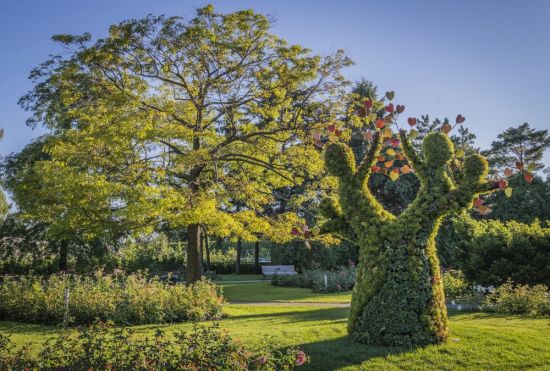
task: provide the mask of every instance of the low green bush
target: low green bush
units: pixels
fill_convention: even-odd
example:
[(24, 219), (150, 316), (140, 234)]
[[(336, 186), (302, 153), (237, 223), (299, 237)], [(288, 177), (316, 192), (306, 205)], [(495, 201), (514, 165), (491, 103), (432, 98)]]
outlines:
[(131, 330), (121, 328), (115, 329), (110, 324), (97, 323), (87, 328), (59, 332), (57, 336), (46, 341), (41, 351), (33, 355), (28, 345), (18, 349), (7, 337), (0, 334), (0, 369), (8, 371), (32, 370), (186, 370), (290, 370), (307, 362), (308, 358), (303, 352), (295, 348), (284, 351), (275, 351), (249, 352), (215, 325), (204, 327), (195, 326), (190, 332), (179, 332), (169, 337), (158, 329), (153, 339), (135, 337)]
[(177, 285), (172, 286), (155, 279), (148, 279), (142, 274), (122, 275), (105, 275), (100, 272), (91, 277), (63, 275), (53, 275), (48, 278), (29, 276), (16, 278), (7, 276), (2, 277), (0, 287), (0, 319), (4, 319), (24, 322), (54, 324), (64, 322), (64, 303), (65, 289), (69, 288), (69, 319), (72, 324), (88, 324), (98, 319), (104, 321), (112, 321), (117, 324), (141, 324), (208, 320), (221, 318), (223, 298), (215, 285), (206, 280), (198, 282), (191, 286)]
[[(294, 287), (309, 288), (316, 292), (340, 292), (352, 290), (356, 277), (356, 270), (355, 266), (351, 265), (346, 267), (341, 267), (334, 271), (308, 270), (296, 275), (273, 275), (271, 281), (274, 286)], [(327, 277), (327, 284), (325, 288), (324, 278), (325, 274)]]
[(544, 315), (550, 315), (550, 293), (547, 286), (543, 285), (527, 286), (529, 285), (515, 285), (512, 281), (508, 281), (488, 295), (486, 299), (486, 309), (494, 312), (510, 314), (522, 314), (539, 316)]
[(443, 272), (442, 277), (444, 288), (445, 296), (448, 298), (457, 298), (463, 296), (468, 293), (469, 289), (469, 285), (465, 278), (463, 273), (459, 270), (454, 270), (450, 269)]
[(504, 283), (509, 279), (517, 283), (525, 285), (533, 285), (542, 284), (550, 286), (550, 228), (536, 221), (531, 224), (524, 224), (512, 221), (504, 222), (493, 220), (477, 221), (467, 216), (453, 219), (456, 254), (458, 268), (462, 270), (468, 280), (487, 286), (492, 285), (497, 286)]

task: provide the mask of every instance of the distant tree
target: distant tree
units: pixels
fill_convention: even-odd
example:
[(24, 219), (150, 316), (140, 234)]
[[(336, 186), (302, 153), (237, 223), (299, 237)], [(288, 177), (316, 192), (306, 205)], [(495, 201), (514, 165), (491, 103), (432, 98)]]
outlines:
[(544, 153), (550, 146), (550, 137), (547, 130), (537, 130), (531, 127), (527, 122), (516, 127), (512, 127), (497, 136), (497, 140), (492, 142), (491, 148), (483, 153), (487, 158), (492, 171), (501, 171), (507, 168), (525, 167), (528, 171), (533, 172), (543, 169), (544, 165), (541, 161)]
[(323, 59), (298, 45), (289, 45), (283, 40), (269, 33), (270, 19), (250, 10), (226, 14), (215, 13), (211, 5), (198, 10), (196, 17), (188, 20), (177, 17), (152, 16), (111, 26), (107, 37), (90, 44), (91, 36), (58, 35), (53, 38), (72, 52), (66, 58), (54, 57), (30, 73), (36, 85), (21, 101), (22, 106), (34, 113), (28, 124), (41, 124), (64, 134), (51, 150), (54, 160), (67, 166), (66, 171), (78, 175), (83, 168), (90, 181), (105, 182), (104, 191), (119, 208), (134, 208), (133, 217), (148, 216), (167, 220), (173, 228), (187, 227), (187, 282), (192, 283), (201, 277), (200, 241), (201, 225), (207, 225), (213, 235), (229, 235), (245, 231), (230, 200), (236, 190), (253, 205), (271, 203), (270, 189), (299, 184), (308, 172), (319, 167), (320, 153), (302, 143), (310, 141), (312, 130), (334, 118), (346, 82), (340, 71), (351, 63), (341, 52)]
[[(0, 220), (4, 218), (7, 214), (9, 210), (9, 206), (6, 199), (3, 191), (1, 187), (0, 188)], [(3, 129), (0, 129), (0, 141), (3, 137)]]
[[(45, 239), (49, 241), (51, 247), (58, 250), (59, 270), (67, 270), (70, 250), (85, 247), (97, 248), (97, 242), (102, 238), (116, 239), (130, 228), (123, 223), (128, 219), (123, 209), (119, 209), (114, 200), (121, 195), (114, 192), (115, 188), (109, 187), (105, 177), (95, 177), (86, 171), (69, 166), (60, 161), (53, 160), (49, 152), (49, 147), (61, 139), (57, 136), (43, 136), (30, 143), (20, 152), (6, 157), (2, 165), (3, 182), (12, 195), (18, 209), (17, 216), (31, 227), (39, 224), (45, 231)], [(143, 209), (138, 212), (147, 215)]]

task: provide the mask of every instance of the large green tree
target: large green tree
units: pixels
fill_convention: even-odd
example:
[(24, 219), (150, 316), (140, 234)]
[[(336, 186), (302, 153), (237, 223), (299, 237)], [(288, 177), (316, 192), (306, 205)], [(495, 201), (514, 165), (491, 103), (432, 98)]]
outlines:
[[(211, 5), (198, 10), (195, 18), (152, 16), (111, 26), (107, 36), (92, 43), (90, 35), (58, 35), (53, 38), (71, 51), (67, 57), (55, 57), (35, 69), (31, 75), (36, 85), (21, 101), (22, 106), (34, 113), (28, 124), (42, 124), (63, 135), (49, 149), (58, 171), (76, 172), (102, 181), (111, 203), (121, 208), (135, 208), (126, 214), (129, 219), (149, 214), (168, 221), (172, 227), (184, 226), (187, 230), (187, 281), (192, 282), (201, 277), (200, 250), (201, 225), (206, 225), (214, 236), (231, 235), (244, 231), (243, 218), (232, 203), (236, 191), (245, 199), (252, 210), (272, 201), (271, 189), (300, 183), (307, 173), (322, 169), (319, 153), (302, 143), (311, 140), (310, 132), (320, 125), (333, 119), (339, 104), (339, 97), (347, 83), (339, 72), (351, 62), (340, 52), (325, 58), (315, 56), (301, 46), (289, 44), (269, 32), (271, 24), (268, 18), (249, 10), (226, 14), (216, 13)], [(258, 213), (247, 213), (246, 217), (257, 217)]]

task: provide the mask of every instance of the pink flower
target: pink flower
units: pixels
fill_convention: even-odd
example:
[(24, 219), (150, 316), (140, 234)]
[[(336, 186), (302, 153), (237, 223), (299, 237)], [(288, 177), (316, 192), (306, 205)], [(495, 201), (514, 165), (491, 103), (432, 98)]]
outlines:
[(267, 363), (267, 357), (263, 356), (259, 357), (256, 361), (258, 364), (263, 365)]
[(340, 284), (336, 284), (336, 288), (339, 290), (341, 290), (341, 285)]
[(296, 365), (300, 366), (304, 364), (306, 361), (306, 354), (302, 351), (298, 351), (296, 357)]

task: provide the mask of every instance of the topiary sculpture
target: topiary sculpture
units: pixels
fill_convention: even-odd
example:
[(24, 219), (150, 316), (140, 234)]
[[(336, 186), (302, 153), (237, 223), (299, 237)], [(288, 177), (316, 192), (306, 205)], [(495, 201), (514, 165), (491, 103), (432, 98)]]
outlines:
[[(361, 164), (357, 167), (352, 149), (333, 136), (325, 151), (325, 165), (328, 172), (339, 179), (337, 198), (328, 198), (322, 201), (320, 209), (327, 222), (318, 228), (321, 233), (330, 232), (348, 236), (352, 230), (359, 246), (359, 257), (357, 279), (353, 292), (348, 330), (353, 339), (363, 343), (393, 345), (423, 345), (440, 343), (446, 340), (448, 332), (446, 306), (438, 259), (436, 254), (435, 239), (441, 220), (445, 215), (471, 206), (476, 196), (502, 187), (502, 182), (484, 180), (488, 173), (488, 164), (481, 155), (475, 154), (467, 157), (457, 166), (453, 144), (446, 134), (450, 126), (446, 121), (441, 132), (432, 132), (425, 136), (419, 154), (409, 139), (409, 135), (402, 129), (398, 135), (392, 134), (388, 124), (395, 123), (396, 114), (390, 113), (389, 118), (376, 120), (376, 130), (367, 134), (371, 141), (370, 148)], [(415, 200), (402, 214), (397, 217), (386, 211), (373, 195), (367, 185), (372, 172), (387, 171), (376, 164), (385, 161), (381, 153), (384, 144), (391, 142), (401, 148), (400, 160), (407, 160), (408, 164), (400, 168), (404, 172), (413, 169), (422, 184)], [(451, 169), (460, 170), (460, 175), (451, 177)], [(392, 113), (394, 107), (391, 103), (385, 110)], [(399, 169), (394, 169), (386, 173), (392, 176), (392, 172), (399, 174)], [(385, 166), (390, 168), (393, 161), (387, 161)], [(463, 121), (463, 117), (459, 115), (457, 122)]]

